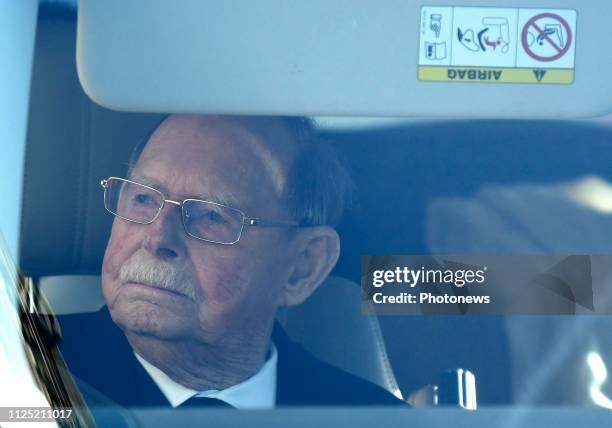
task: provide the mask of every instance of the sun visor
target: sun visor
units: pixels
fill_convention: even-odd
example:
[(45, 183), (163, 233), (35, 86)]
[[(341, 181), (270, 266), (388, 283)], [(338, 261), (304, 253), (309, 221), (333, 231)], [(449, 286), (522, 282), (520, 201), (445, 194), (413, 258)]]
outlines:
[(185, 112), (247, 114), (473, 117), (484, 118), (566, 118), (604, 115), (612, 110), (612, 55), (607, 48), (612, 45), (612, 8), (580, 0), (497, 1), (479, 2), (457, 1), (355, 0), (311, 0), (306, 2), (281, 0), (237, 1), (184, 0), (176, 3), (164, 0), (79, 0), (77, 62), (82, 87), (95, 102), (115, 110), (145, 112)]

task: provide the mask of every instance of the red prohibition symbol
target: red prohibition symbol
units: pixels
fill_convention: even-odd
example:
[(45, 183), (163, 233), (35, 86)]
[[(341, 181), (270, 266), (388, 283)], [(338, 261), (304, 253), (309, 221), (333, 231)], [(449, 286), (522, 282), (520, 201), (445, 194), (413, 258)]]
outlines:
[[(566, 20), (557, 14), (551, 13), (541, 13), (530, 18), (522, 29), (521, 39), (522, 45), (526, 53), (532, 58), (539, 61), (546, 62), (554, 61), (562, 57), (569, 49), (573, 40), (573, 36), (571, 28)], [(566, 40), (562, 47), (554, 40), (550, 37), (545, 28), (543, 30), (537, 21), (545, 18), (549, 18), (557, 21), (565, 30)], [(551, 45), (554, 49), (556, 53), (550, 56), (542, 56), (537, 54), (532, 50), (528, 40), (528, 33), (532, 27), (538, 34), (537, 38)]]

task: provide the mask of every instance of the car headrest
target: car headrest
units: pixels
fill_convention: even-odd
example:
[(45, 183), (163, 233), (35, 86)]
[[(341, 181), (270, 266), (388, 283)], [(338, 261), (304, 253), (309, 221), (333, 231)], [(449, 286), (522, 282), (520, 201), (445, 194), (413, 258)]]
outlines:
[(75, 61), (76, 21), (68, 15), (54, 15), (47, 18), (40, 16), (37, 32), (28, 123), (20, 237), (19, 263), (22, 273), (31, 277), (68, 274), (98, 274), (113, 217), (104, 210), (100, 180), (112, 175), (121, 176), (125, 174), (129, 155), (134, 145), (159, 121), (162, 116), (113, 112), (93, 104), (82, 90), (77, 77)]

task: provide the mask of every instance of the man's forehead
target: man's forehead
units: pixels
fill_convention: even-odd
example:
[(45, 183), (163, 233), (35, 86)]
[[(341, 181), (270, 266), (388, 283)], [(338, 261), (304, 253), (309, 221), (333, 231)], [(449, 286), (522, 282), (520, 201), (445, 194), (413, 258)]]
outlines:
[[(213, 192), (199, 192), (194, 194), (182, 195), (186, 197), (208, 201), (232, 207), (240, 207), (241, 203), (241, 198), (232, 192), (220, 189), (217, 189)], [(140, 171), (138, 168), (134, 168), (129, 175), (128, 179), (140, 184), (147, 186), (162, 192), (166, 197), (170, 196), (170, 190), (161, 182)]]
[(278, 196), (283, 194), (296, 147), (296, 143), (285, 125), (279, 118), (267, 117), (189, 115), (171, 115), (154, 131), (145, 148), (141, 157), (154, 158), (160, 155), (169, 156), (185, 163), (198, 160), (189, 157), (196, 153), (201, 156), (214, 157), (229, 168), (241, 169), (252, 163), (260, 165), (271, 180), (274, 189)]

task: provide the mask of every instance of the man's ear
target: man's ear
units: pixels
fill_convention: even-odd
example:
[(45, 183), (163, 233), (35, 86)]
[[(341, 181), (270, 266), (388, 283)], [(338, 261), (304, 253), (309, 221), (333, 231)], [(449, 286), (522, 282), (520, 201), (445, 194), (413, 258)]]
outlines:
[(340, 252), (340, 240), (336, 231), (328, 226), (316, 226), (299, 230), (295, 243), (297, 248), (292, 270), (282, 291), (280, 303), (281, 306), (291, 306), (299, 304), (306, 300), (325, 280), (337, 262)]

